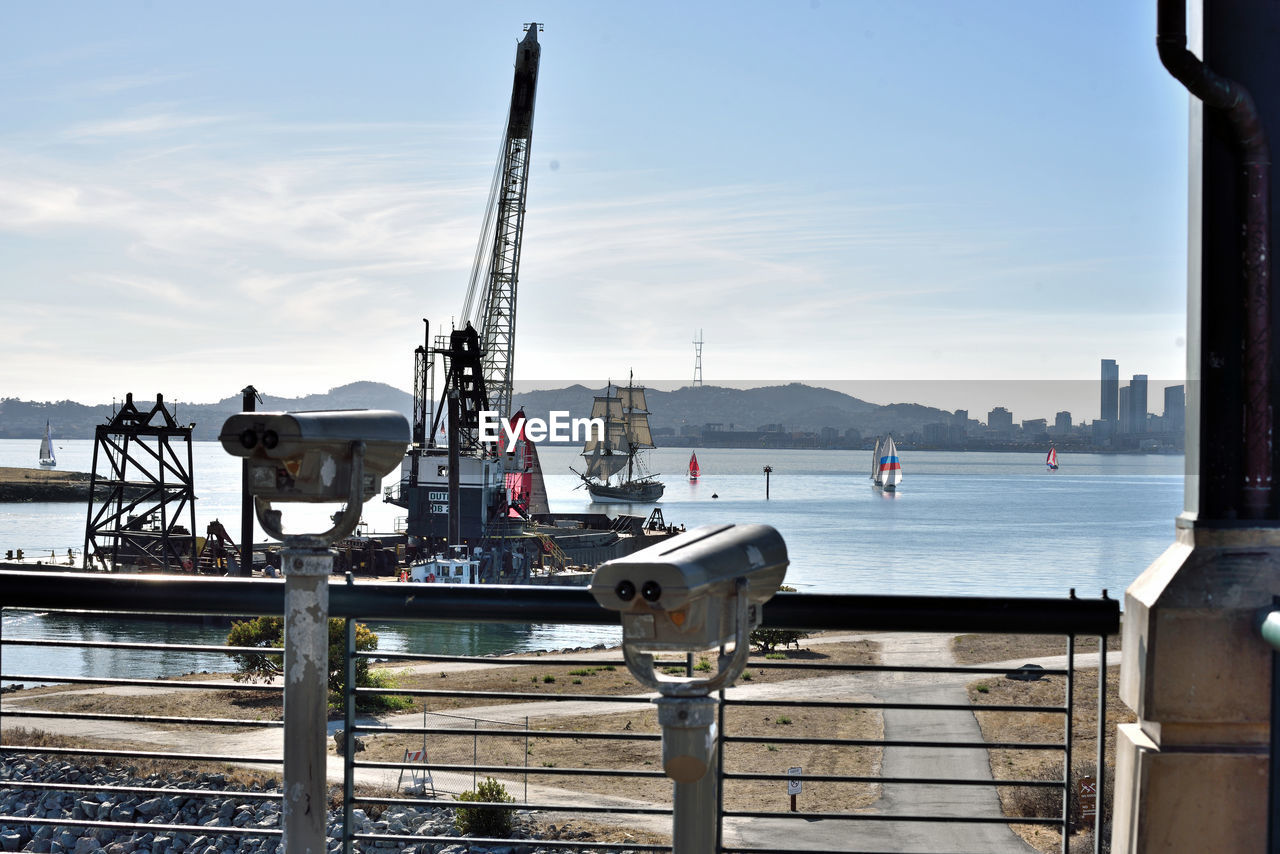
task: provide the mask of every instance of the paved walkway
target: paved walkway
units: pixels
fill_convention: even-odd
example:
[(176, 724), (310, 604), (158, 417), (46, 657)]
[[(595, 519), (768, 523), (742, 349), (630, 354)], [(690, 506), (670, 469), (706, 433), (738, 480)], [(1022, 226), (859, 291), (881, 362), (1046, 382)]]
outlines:
[[(1033, 850), (1003, 824), (892, 821), (881, 819), (851, 820), (726, 819), (726, 845), (799, 847), (823, 851), (921, 852), (938, 851), (1022, 854)], [(931, 704), (968, 704), (964, 685), (973, 679), (969, 674), (847, 673), (770, 683), (740, 683), (729, 694), (739, 699), (794, 699), (800, 690), (809, 699), (855, 698)], [(881, 799), (866, 812), (879, 816), (924, 815), (965, 817), (1002, 815), (994, 786), (883, 783)], [(991, 780), (986, 749), (885, 748), (881, 774), (887, 778), (942, 778)], [(982, 735), (972, 712), (886, 709), (883, 713), (886, 740), (982, 741)], [(883, 663), (897, 666), (953, 664), (949, 634), (879, 633), (872, 635), (826, 636), (825, 642), (870, 639), (880, 643)], [(453, 711), (449, 714), (522, 724), (526, 717), (564, 717), (616, 713), (620, 705), (587, 701), (547, 702), (477, 706)], [(282, 756), (281, 729), (234, 732), (201, 732), (200, 752), (240, 756)], [(94, 724), (94, 736), (150, 742), (161, 748), (190, 751), (190, 733), (125, 721), (103, 721)], [(357, 785), (395, 788), (399, 770), (357, 769)], [(530, 801), (573, 803), (578, 794), (562, 788), (529, 785)], [(1013, 669), (1031, 661), (1047, 668), (1065, 668), (1065, 655), (991, 663), (993, 667)], [(36, 724), (50, 733), (82, 734), (82, 722), (48, 719)], [(422, 713), (405, 713), (362, 722), (394, 726), (419, 726)], [(669, 821), (660, 817), (626, 817), (619, 822), (668, 833)], [(329, 756), (327, 772), (330, 781), (342, 781), (342, 757)], [(32, 718), (0, 717), (0, 727), (33, 726)], [(1097, 653), (1076, 655), (1076, 667), (1097, 667)], [(7, 694), (1, 706), (10, 709), (27, 705), (27, 698)], [(616, 657), (617, 652), (575, 652), (565, 657)], [(619, 805), (653, 805), (616, 797), (599, 801)], [(486, 668), (501, 664), (454, 664), (451, 669)], [(1120, 653), (1109, 653), (1108, 665), (1118, 666)], [(329, 722), (330, 736), (342, 723)], [(523, 783), (513, 780), (512, 785), (523, 792)]]

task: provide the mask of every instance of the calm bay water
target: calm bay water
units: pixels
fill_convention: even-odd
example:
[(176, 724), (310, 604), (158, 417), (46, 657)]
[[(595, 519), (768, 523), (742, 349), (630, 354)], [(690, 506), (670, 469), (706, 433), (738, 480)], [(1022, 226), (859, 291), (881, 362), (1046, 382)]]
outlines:
[[(869, 484), (870, 452), (700, 449), (703, 480), (692, 484), (684, 476), (689, 449), (658, 449), (651, 454), (651, 467), (668, 486), (660, 506), (668, 524), (698, 525), (718, 522), (765, 523), (780, 529), (792, 560), (787, 583), (806, 592), (1033, 596), (1098, 595), (1105, 587), (1114, 598), (1173, 541), (1174, 521), (1182, 506), (1183, 457), (1063, 455), (1059, 472), (1046, 472), (1041, 454), (903, 452), (904, 480), (896, 497), (877, 494)], [(381, 650), (464, 654), (553, 648), (615, 642), (617, 630), (582, 627), (429, 624), (377, 625)], [(161, 628), (152, 623), (5, 613), (4, 635), (111, 640), (222, 641), (222, 631), (193, 625)], [(86, 508), (75, 504), (0, 504), (0, 549), (22, 548), (31, 554), (83, 546)], [(215, 443), (194, 443), (197, 534), (217, 517), (235, 537), (239, 527), (239, 466)], [(540, 449), (552, 511), (648, 514), (652, 507), (593, 506), (567, 467), (580, 461), (572, 447), (544, 446)], [(4, 673), (101, 673), (105, 663), (126, 664), (121, 654), (72, 654), (62, 659), (12, 646), (5, 651)], [(226, 667), (220, 658), (140, 654), (126, 665), (143, 676)], [(93, 463), (91, 441), (58, 441), (59, 469), (88, 471)], [(1, 440), (0, 466), (34, 466), (38, 441)], [(300, 506), (285, 512), (286, 531), (319, 528), (330, 508)], [(376, 499), (365, 506), (370, 531), (389, 531), (402, 510)], [(766, 501), (763, 465), (773, 467)]]

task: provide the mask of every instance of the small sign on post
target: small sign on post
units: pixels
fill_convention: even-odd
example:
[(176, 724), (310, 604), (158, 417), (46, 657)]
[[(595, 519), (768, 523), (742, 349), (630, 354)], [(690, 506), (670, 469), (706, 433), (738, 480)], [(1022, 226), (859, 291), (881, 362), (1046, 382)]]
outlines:
[(1094, 778), (1086, 776), (1078, 780), (1077, 788), (1082, 820), (1086, 822), (1093, 822), (1096, 817), (1097, 785)]
[(797, 812), (797, 803), (796, 799), (802, 790), (802, 783), (801, 779), (802, 767), (790, 767), (787, 772), (788, 776), (787, 785), (787, 792), (790, 797), (790, 808), (791, 812)]

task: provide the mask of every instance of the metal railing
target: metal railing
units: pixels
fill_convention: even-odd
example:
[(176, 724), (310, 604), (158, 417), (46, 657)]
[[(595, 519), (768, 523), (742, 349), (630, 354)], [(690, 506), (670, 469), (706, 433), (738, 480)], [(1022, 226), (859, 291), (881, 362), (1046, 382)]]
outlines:
[[(873, 661), (752, 660), (749, 680), (722, 694), (719, 714), (720, 850), (776, 854), (825, 850), (921, 850), (876, 841), (906, 827), (995, 828), (1032, 824), (1058, 828), (1065, 853), (1074, 824), (1068, 808), (1073, 777), (1077, 636), (1099, 636), (1096, 769), (1105, 769), (1107, 638), (1118, 631), (1119, 607), (1115, 600), (955, 598), (781, 594), (765, 610), (765, 626), (806, 631), (992, 633), (1064, 636), (1065, 664), (1038, 671), (1061, 685), (1061, 701), (973, 705), (963, 691), (972, 681), (1007, 675), (1012, 668)], [(355, 688), (342, 696), (344, 740), (341, 762), (341, 812), (329, 825), (348, 851), (391, 841), (400, 846), (461, 842), (452, 832), (415, 832), (383, 823), (358, 827), (356, 809), (430, 812), (458, 807), (447, 774), (494, 778), (522, 795), (516, 803), (474, 802), (466, 806), (593, 821), (596, 825), (647, 828), (656, 843), (562, 838), (526, 844), (543, 851), (668, 851), (660, 840), (670, 821), (670, 787), (657, 762), (660, 736), (642, 723), (650, 698), (633, 689), (596, 693), (564, 677), (542, 683), (550, 670), (625, 669), (619, 654), (502, 657), (396, 654), (403, 666), (510, 669), (510, 690), (466, 690), (450, 684)], [(235, 746), (254, 732), (281, 732), (281, 720), (241, 716), (138, 713), (136, 707), (117, 712), (41, 708), (7, 693), (0, 700), (5, 731), (0, 742), (0, 827), (62, 831), (280, 838), (271, 818), (281, 795), (260, 783), (254, 791), (203, 780), (199, 790), (179, 769), (225, 770), (234, 766), (279, 769), (279, 745), (257, 750), (145, 749), (150, 728), (182, 729), (185, 745)], [(330, 614), (347, 622), (346, 686), (352, 684), (357, 663), (387, 654), (355, 650), (356, 621), (439, 621), (617, 625), (617, 614), (601, 609), (583, 588), (413, 586), (352, 582), (330, 585)], [(0, 572), (0, 608), (113, 613), (279, 616), (284, 611), (281, 581)], [(183, 799), (267, 804), (239, 826), (224, 827), (194, 807), (168, 821), (115, 820), (111, 814), (3, 808), (12, 792), (30, 792), (29, 803), (91, 792), (114, 802), (150, 795), (174, 800), (179, 790)], [(894, 774), (897, 760), (915, 751), (986, 758), (991, 750), (1037, 751), (1062, 762), (1059, 776), (998, 779), (982, 774), (933, 773)], [(236, 693), (274, 699), (279, 687), (230, 681), (61, 676), (37, 672), (10, 672), (6, 654), (0, 681), (93, 686), (126, 695), (152, 690)], [(943, 732), (953, 719), (972, 727), (976, 712), (1061, 718), (1063, 738), (1051, 741), (1007, 743)], [(160, 770), (145, 781), (85, 782), (72, 779), (22, 779), (6, 766), (36, 755), (72, 768), (103, 765), (108, 759), (155, 764)], [(229, 657), (263, 649), (199, 644), (146, 644), (23, 638), (4, 634), (0, 649), (77, 649), (112, 655), (144, 650)], [(942, 802), (940, 793), (991, 792), (1012, 788), (1052, 790), (1063, 807), (1055, 815), (1009, 816), (964, 799)], [(804, 769), (799, 781), (828, 794), (821, 808), (791, 811), (782, 793), (793, 778), (784, 759), (806, 749), (816, 760), (869, 751), (870, 762), (835, 764), (857, 773)], [(884, 732), (787, 735), (782, 717), (820, 714), (837, 723), (860, 715), (883, 723)], [(12, 742), (9, 728), (42, 722), (47, 729), (79, 728), (73, 743)], [(589, 768), (539, 763), (539, 750), (573, 740), (588, 746)], [(412, 718), (357, 716), (356, 704), (390, 695), (413, 702)], [(397, 747), (381, 759), (356, 754), (357, 737), (390, 745), (423, 744), (424, 756), (409, 758)], [(840, 844), (796, 843), (813, 827), (839, 827)], [(408, 794), (398, 785), (406, 772), (431, 772), (433, 785)], [(1094, 845), (1101, 850), (1105, 774), (1099, 770)], [(600, 779), (635, 795), (623, 798), (597, 792)], [(626, 712), (626, 728), (607, 725), (611, 711)], [(450, 740), (467, 740), (472, 749), (449, 751)], [(556, 724), (571, 707), (575, 729)], [(691, 657), (667, 665), (692, 671)], [(653, 757), (628, 763), (621, 757)]]

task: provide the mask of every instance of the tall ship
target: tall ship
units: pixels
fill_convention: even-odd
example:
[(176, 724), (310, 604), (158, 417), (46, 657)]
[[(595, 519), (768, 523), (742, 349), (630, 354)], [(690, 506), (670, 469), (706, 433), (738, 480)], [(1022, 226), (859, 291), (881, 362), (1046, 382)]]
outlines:
[(646, 450), (655, 448), (650, 428), (644, 390), (630, 379), (626, 387), (607, 385), (604, 395), (594, 397), (591, 418), (602, 420), (605, 428), (603, 438), (590, 431), (583, 448), (584, 471), (571, 470), (580, 477), (594, 501), (604, 503), (654, 503), (662, 497), (665, 487), (648, 469)]

